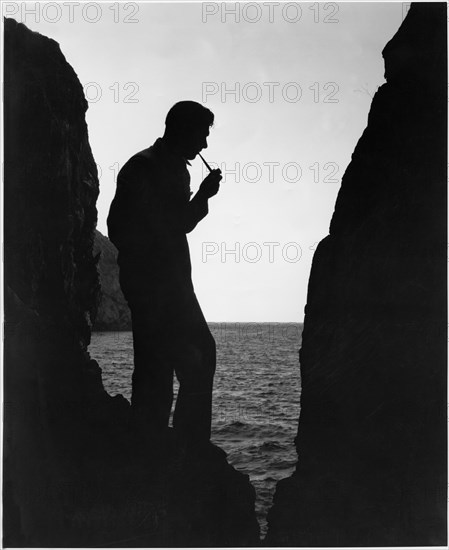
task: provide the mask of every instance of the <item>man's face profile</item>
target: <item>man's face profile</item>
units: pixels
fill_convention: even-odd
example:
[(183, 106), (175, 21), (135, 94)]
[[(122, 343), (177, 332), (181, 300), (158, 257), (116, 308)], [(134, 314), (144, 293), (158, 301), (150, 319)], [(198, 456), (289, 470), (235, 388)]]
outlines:
[(209, 127), (202, 127), (200, 128), (192, 128), (190, 132), (188, 132), (185, 138), (184, 151), (183, 151), (185, 158), (189, 160), (193, 160), (199, 152), (208, 147), (207, 140), (208, 135), (209, 137)]

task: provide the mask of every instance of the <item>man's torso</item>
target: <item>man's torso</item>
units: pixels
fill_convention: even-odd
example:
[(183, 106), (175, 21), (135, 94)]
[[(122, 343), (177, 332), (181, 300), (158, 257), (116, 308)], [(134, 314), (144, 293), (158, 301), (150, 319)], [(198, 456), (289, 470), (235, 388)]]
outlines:
[(182, 223), (183, 210), (189, 201), (190, 195), (190, 176), (184, 160), (169, 154), (160, 138), (154, 145), (134, 155), (121, 170), (118, 177), (118, 187), (122, 185), (124, 195), (127, 199), (128, 212), (125, 207), (122, 216), (127, 238), (119, 249), (120, 281), (125, 297), (133, 299), (158, 294), (168, 295), (193, 290), (191, 279), (191, 264), (188, 243)]

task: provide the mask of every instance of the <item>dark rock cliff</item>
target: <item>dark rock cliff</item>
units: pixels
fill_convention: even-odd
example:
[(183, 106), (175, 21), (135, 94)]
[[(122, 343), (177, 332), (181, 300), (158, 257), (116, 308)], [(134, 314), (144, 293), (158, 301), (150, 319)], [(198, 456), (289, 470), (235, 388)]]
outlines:
[(128, 331), (132, 330), (131, 319), (131, 314), (129, 308), (121, 290), (119, 282), (119, 268), (117, 264), (118, 251), (111, 241), (96, 229), (93, 249), (94, 257), (98, 259), (98, 267), (101, 288), (100, 295), (100, 299), (93, 329), (95, 331), (119, 331), (123, 330)]
[(421, 546), (446, 544), (446, 429), (446, 335), (446, 192), (447, 110), (446, 3), (413, 4), (401, 27), (384, 49), (386, 84), (380, 87), (373, 100), (366, 128), (355, 149), (342, 182), (328, 236), (320, 244), (314, 257), (310, 279), (300, 360), (302, 377), (301, 415), (296, 443), (299, 459), (295, 475), (279, 483), (270, 515), (267, 544), (274, 546)]
[(5, 289), (3, 539), (4, 546), (40, 547), (131, 546), (244, 546), (258, 543), (258, 527), (254, 511), (254, 491), (246, 476), (235, 471), (213, 447), (196, 454), (183, 451), (173, 437), (160, 441), (138, 439), (129, 426), (129, 404), (122, 396), (110, 397), (103, 388), (99, 366), (88, 354), (91, 327), (99, 301), (99, 280), (93, 252), (98, 184), (95, 164), (89, 144), (85, 116), (87, 105), (80, 82), (62, 54), (57, 43), (10, 19), (5, 19)]

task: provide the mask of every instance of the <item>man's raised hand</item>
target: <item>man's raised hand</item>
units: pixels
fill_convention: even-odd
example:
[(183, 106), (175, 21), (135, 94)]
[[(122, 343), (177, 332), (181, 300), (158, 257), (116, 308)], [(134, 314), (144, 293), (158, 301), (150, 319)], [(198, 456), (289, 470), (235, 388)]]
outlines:
[(199, 190), (205, 197), (209, 198), (217, 194), (220, 186), (219, 182), (221, 181), (222, 177), (220, 169), (213, 169), (203, 181), (200, 186)]

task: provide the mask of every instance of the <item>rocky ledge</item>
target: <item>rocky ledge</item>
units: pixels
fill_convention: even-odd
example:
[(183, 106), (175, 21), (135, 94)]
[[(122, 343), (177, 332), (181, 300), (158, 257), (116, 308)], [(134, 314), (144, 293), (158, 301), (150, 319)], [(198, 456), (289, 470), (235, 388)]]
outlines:
[(129, 404), (122, 396), (110, 397), (103, 388), (99, 366), (88, 354), (91, 330), (99, 304), (99, 278), (93, 253), (98, 185), (96, 167), (89, 144), (85, 115), (87, 105), (80, 82), (55, 42), (10, 19), (5, 19), (5, 250), (4, 460), (3, 483), (4, 546), (14, 547), (171, 546), (257, 546), (259, 530), (254, 509), (254, 491), (247, 477), (231, 468), (223, 453), (209, 445), (201, 449), (185, 449), (168, 432), (164, 438), (143, 439), (129, 428)]
[(398, 32), (383, 50), (386, 81), (373, 98), (367, 126), (355, 149), (342, 181), (328, 236), (317, 246), (310, 277), (300, 360), (302, 379), (301, 413), (296, 443), (299, 458), (295, 475), (279, 483), (268, 521), (267, 546), (415, 546), (446, 545), (447, 475), (446, 353), (447, 343), (446, 307), (447, 101), (446, 3), (413, 4)]
[(118, 251), (111, 241), (96, 229), (93, 250), (94, 256), (97, 263), (100, 279), (100, 298), (97, 312), (93, 328), (94, 331), (130, 331), (132, 328), (130, 311), (119, 284), (119, 268), (117, 264)]

